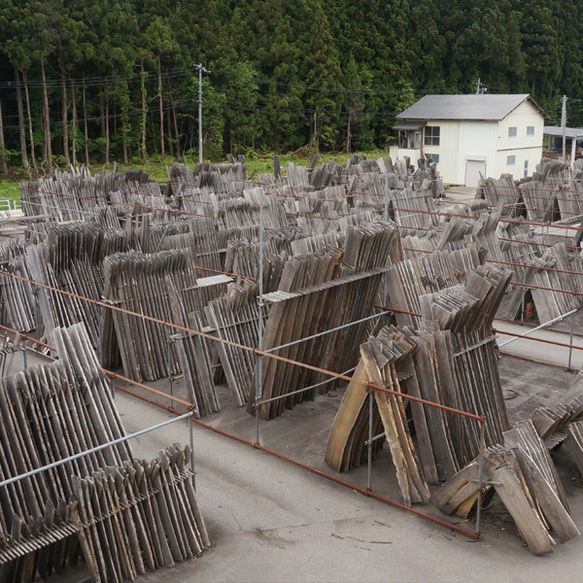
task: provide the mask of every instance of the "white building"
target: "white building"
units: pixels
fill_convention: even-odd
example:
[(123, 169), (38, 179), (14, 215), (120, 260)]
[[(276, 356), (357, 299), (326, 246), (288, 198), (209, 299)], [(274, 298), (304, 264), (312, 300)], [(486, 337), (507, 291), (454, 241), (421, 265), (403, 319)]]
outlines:
[(391, 148), (391, 157), (410, 156), (413, 162), (422, 157), (430, 158), (436, 162), (444, 183), (471, 186), (477, 186), (480, 176), (497, 178), (502, 174), (512, 174), (516, 179), (531, 175), (542, 156), (544, 119), (550, 117), (528, 94), (512, 95), (427, 95), (397, 116), (400, 121), (394, 128), (399, 131), (398, 144)]

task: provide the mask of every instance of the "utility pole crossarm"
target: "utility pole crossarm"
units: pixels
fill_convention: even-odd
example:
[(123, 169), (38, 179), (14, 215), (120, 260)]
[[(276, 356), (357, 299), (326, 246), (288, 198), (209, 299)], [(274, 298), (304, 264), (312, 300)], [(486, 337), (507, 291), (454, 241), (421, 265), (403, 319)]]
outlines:
[(199, 86), (198, 101), (199, 109), (198, 107), (199, 135), (199, 162), (202, 163), (203, 161), (203, 144), (202, 121), (202, 74), (205, 73), (209, 74), (212, 72), (207, 69), (200, 63), (193, 66), (198, 70), (199, 76), (198, 82)]

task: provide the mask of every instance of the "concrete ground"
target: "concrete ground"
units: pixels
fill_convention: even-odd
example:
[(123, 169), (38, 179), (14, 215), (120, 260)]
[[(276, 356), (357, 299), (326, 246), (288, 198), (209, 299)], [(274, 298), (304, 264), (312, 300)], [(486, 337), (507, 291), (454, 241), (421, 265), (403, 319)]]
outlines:
[[(209, 582), (328, 581), (439, 582), (500, 580), (518, 582), (577, 580), (583, 541), (579, 538), (556, 546), (553, 555), (535, 558), (525, 548), (505, 510), (497, 506), (484, 513), (483, 538), (478, 541), (361, 494), (256, 449), (194, 425), (198, 499), (212, 539), (212, 548), (197, 560), (139, 578), (140, 582)], [(330, 396), (321, 396), (284, 414), (280, 419), (260, 422), (261, 444), (327, 472), (323, 457), (329, 428), (341, 397), (341, 390)], [(506, 356), (499, 362), (508, 408), (514, 421), (524, 419), (535, 406), (550, 403), (569, 387), (575, 375), (560, 368), (528, 363)], [(172, 415), (120, 392), (116, 400), (128, 433), (166, 420)], [(224, 394), (224, 411), (204, 420), (252, 441), (255, 435), (255, 420), (244, 411), (230, 406)], [(555, 456), (562, 480), (568, 494), (575, 523), (583, 528), (583, 492), (571, 460), (559, 450)], [(132, 445), (137, 455), (151, 456), (164, 445), (175, 441), (188, 442), (188, 424), (182, 422), (135, 440)], [(400, 501), (388, 450), (384, 451), (373, 463), (373, 489), (381, 494)], [(358, 485), (366, 485), (366, 467), (341, 476)], [(437, 510), (427, 505), (418, 509), (444, 519)]]
[[(201, 426), (193, 425), (197, 495), (213, 546), (197, 559), (139, 577), (139, 583), (242, 582), (471, 582), (511, 581), (515, 583), (579, 580), (583, 538), (556, 545), (554, 554), (536, 558), (526, 550), (506, 510), (496, 503), (483, 513), (482, 538), (478, 541), (363, 494)], [(304, 403), (275, 420), (259, 422), (261, 444), (325, 472), (330, 472), (323, 460), (329, 428), (342, 396), (342, 389)], [(512, 421), (524, 420), (533, 408), (555, 401), (572, 383), (576, 374), (559, 367), (526, 362), (504, 355), (499, 361), (506, 402)], [(128, 434), (173, 418), (170, 413), (117, 390), (116, 402)], [(205, 418), (206, 423), (249, 440), (255, 440), (255, 419), (233, 405), (226, 390), (222, 391), (222, 412)], [(188, 443), (190, 425), (184, 420), (130, 441), (136, 457), (154, 457), (159, 449), (173, 442)], [(571, 505), (571, 514), (576, 524), (583, 529), (583, 484), (570, 458), (560, 448), (553, 456)], [(372, 464), (372, 490), (393, 500), (401, 501), (387, 447)], [(76, 570), (50, 579), (55, 582), (79, 583), (88, 579), (81, 564)], [(338, 476), (359, 486), (367, 485), (367, 466)], [(414, 507), (438, 518), (449, 520), (436, 509), (429, 505)], [(458, 525), (472, 530), (474, 523), (457, 520)], [(174, 383), (174, 395), (182, 394), (180, 381)], [(168, 390), (168, 381), (160, 381), (157, 388)]]

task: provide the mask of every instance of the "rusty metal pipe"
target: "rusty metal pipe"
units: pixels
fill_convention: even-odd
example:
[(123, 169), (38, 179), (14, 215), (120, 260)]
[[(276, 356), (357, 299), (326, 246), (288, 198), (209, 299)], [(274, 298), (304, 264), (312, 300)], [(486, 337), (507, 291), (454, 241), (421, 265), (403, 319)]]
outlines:
[[(182, 326), (178, 324), (122, 308), (102, 301), (89, 298), (23, 277), (0, 270), (0, 272), (6, 275), (64, 295), (92, 303), (101, 307), (113, 310), (147, 320), (211, 340), (221, 342), (234, 347), (252, 352), (256, 355), (269, 357), (290, 364), (303, 367), (313, 371), (348, 381), (353, 381), (352, 377), (331, 371), (312, 365), (300, 362), (272, 353), (208, 334)], [(473, 414), (409, 395), (370, 383), (367, 383), (369, 387), (406, 399), (414, 401), (480, 421), (482, 416)]]
[(367, 496), (374, 498), (445, 527), (456, 531), (475, 539), (480, 537), (474, 532), (432, 516), (398, 502), (375, 493), (367, 489), (344, 480), (313, 467), (266, 447), (214, 427), (203, 422), (198, 419), (191, 419), (191, 422), (195, 423), (212, 431), (235, 440), (276, 457), (338, 484), (349, 488)]

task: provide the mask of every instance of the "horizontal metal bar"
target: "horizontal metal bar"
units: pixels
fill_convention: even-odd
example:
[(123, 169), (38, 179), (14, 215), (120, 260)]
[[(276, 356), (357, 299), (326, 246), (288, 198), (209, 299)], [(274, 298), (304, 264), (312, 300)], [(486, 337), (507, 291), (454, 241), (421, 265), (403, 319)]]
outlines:
[(265, 351), (266, 353), (270, 353), (299, 343), (320, 337), (333, 332), (338, 331), (369, 320), (377, 318), (389, 313), (385, 311), (375, 315), (369, 316), (360, 320), (341, 325), (337, 327), (306, 337), (290, 342), (286, 344), (271, 348)]
[(548, 326), (563, 319), (568, 316), (573, 314), (578, 311), (578, 309), (574, 309), (570, 311), (557, 317), (538, 326), (529, 330), (522, 334), (518, 335), (512, 335), (512, 338), (498, 345), (499, 349), (500, 348), (507, 345), (523, 337), (527, 336), (532, 333)]
[[(302, 393), (307, 391), (318, 387), (333, 381), (337, 379), (337, 377), (332, 377), (330, 378), (310, 386), (288, 393), (257, 402), (256, 405), (258, 406), (274, 401), (281, 400), (293, 395)], [(356, 367), (354, 367), (340, 374), (346, 375), (356, 370)]]
[(368, 440), (367, 440), (364, 442), (365, 446), (368, 446), (369, 444), (374, 442), (385, 437), (386, 435), (384, 432), (380, 434), (378, 434), (371, 439), (370, 441)]
[(57, 467), (64, 464), (78, 459), (85, 456), (140, 436), (187, 418), (193, 418), (193, 413), (187, 413), (161, 423), (120, 438), (73, 455), (58, 461), (54, 462), (0, 482), (0, 487), (6, 486), (26, 478)]

